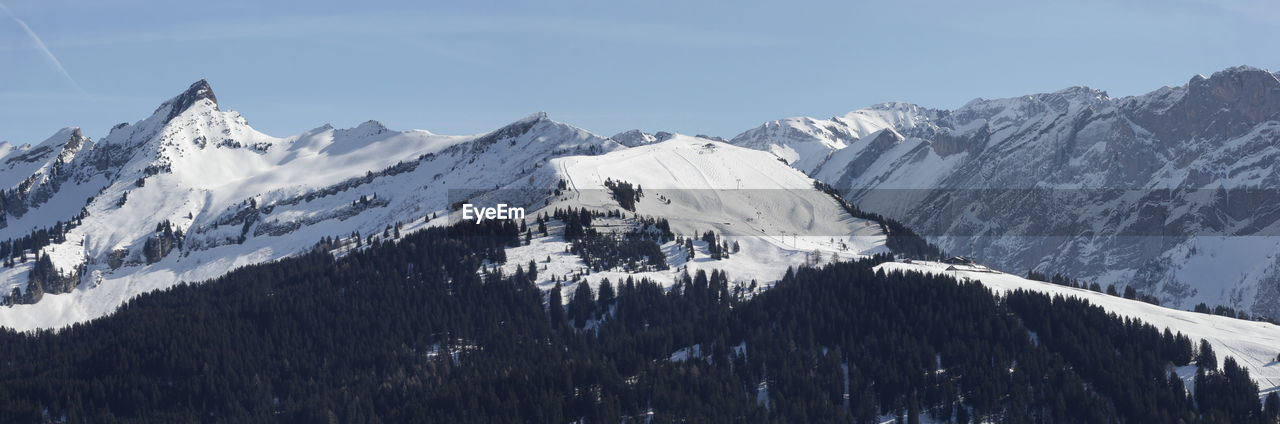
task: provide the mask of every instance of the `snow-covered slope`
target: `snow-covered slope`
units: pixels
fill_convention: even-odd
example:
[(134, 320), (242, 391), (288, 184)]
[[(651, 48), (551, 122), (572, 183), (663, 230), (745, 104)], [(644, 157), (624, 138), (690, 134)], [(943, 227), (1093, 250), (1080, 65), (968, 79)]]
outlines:
[[(83, 136), (79, 128), (64, 128), (37, 145), (12, 146), (8, 143), (0, 143), (0, 182), (3, 194), (0, 198), (0, 227), (14, 226), (11, 220), (29, 216), (32, 209), (37, 209), (49, 202), (62, 190), (62, 185), (68, 181), (72, 170), (71, 163), (84, 152), (92, 149), (92, 141)], [(38, 216), (31, 216), (27, 220), (45, 222)], [(62, 204), (54, 208), (66, 208)]]
[[(673, 241), (662, 246), (672, 270), (629, 274), (669, 284), (683, 271), (726, 269), (731, 279), (745, 283), (754, 280), (763, 287), (782, 277), (788, 267), (798, 266), (819, 257), (848, 259), (887, 251), (884, 232), (878, 223), (852, 217), (832, 197), (815, 189), (812, 179), (772, 158), (769, 154), (712, 140), (673, 134), (669, 140), (597, 156), (571, 156), (554, 159), (543, 177), (549, 184), (560, 178), (567, 184), (563, 194), (533, 215), (565, 207), (582, 207), (600, 211), (621, 210), (605, 186), (606, 180), (621, 181), (639, 186), (645, 196), (635, 204), (634, 213), (642, 217), (667, 218), (674, 233), (695, 239), (710, 230), (729, 243), (737, 242), (741, 249), (727, 259), (713, 260), (704, 241), (694, 242), (699, 252), (691, 262)], [(567, 254), (561, 227), (553, 226), (548, 237), (509, 251), (508, 273), (534, 259), (550, 270), (540, 275), (542, 285), (550, 285), (550, 275), (566, 276), (584, 268), (578, 256)], [(604, 278), (616, 281), (629, 275), (618, 271), (595, 272), (584, 279), (594, 285)], [(611, 220), (607, 226), (625, 228), (634, 224), (633, 219)]]
[(734, 144), (772, 152), (811, 175), (838, 188), (859, 207), (899, 219), (952, 253), (978, 257), (999, 268), (1062, 272), (1103, 284), (1130, 285), (1176, 307), (1189, 308), (1203, 301), (1280, 319), (1280, 259), (1274, 254), (1280, 246), (1280, 214), (1267, 205), (1280, 201), (1280, 170), (1271, 165), (1280, 157), (1280, 82), (1273, 73), (1245, 66), (1193, 78), (1182, 87), (1166, 87), (1144, 95), (1115, 99), (1100, 91), (1083, 87), (1006, 99), (977, 99), (955, 110), (935, 110), (900, 104), (876, 105), (850, 114), (868, 117), (862, 127), (848, 125), (848, 116), (827, 121), (799, 118), (773, 122), (734, 138)]
[[(880, 265), (877, 269), (911, 271), (947, 275), (960, 280), (978, 281), (999, 295), (1019, 289), (1049, 294), (1080, 298), (1118, 315), (1143, 321), (1162, 329), (1167, 328), (1175, 332), (1181, 332), (1196, 342), (1204, 338), (1212, 344), (1220, 362), (1230, 355), (1249, 371), (1252, 378), (1257, 381), (1262, 395), (1280, 389), (1280, 363), (1275, 360), (1280, 348), (1280, 326), (1263, 322), (1250, 321), (1173, 309), (1087, 290), (1026, 279), (1013, 275), (996, 272), (984, 272), (955, 269), (949, 265), (935, 262), (915, 261), (913, 263), (891, 262)], [(1190, 389), (1195, 370), (1193, 365), (1178, 370)]]
[[(812, 179), (782, 164), (765, 153), (706, 139), (677, 135), (667, 141), (593, 157), (569, 157), (552, 160), (552, 164), (579, 195), (573, 201), (581, 205), (604, 206), (614, 203), (604, 185), (606, 179), (626, 181), (641, 187), (650, 201), (637, 202), (635, 212), (643, 215), (681, 218), (672, 229), (687, 231), (714, 229), (728, 235), (777, 236), (786, 235), (813, 236), (850, 236), (854, 220), (829, 196), (815, 189)], [(864, 225), (866, 221), (857, 220), (857, 225)]]
[[(393, 236), (393, 229), (411, 231), (432, 216), (447, 214), (450, 197), (529, 185), (529, 179), (554, 156), (591, 155), (621, 148), (617, 143), (536, 114), (489, 133), (473, 136), (438, 136), (425, 131), (393, 131), (372, 120), (351, 129), (335, 129), (328, 125), (288, 138), (271, 137), (254, 130), (238, 113), (220, 110), (209, 85), (201, 80), (141, 121), (116, 127), (109, 135), (68, 161), (42, 155), (31, 165), (15, 162), (11, 174), (24, 180), (54, 174), (64, 181), (52, 188), (45, 202), (30, 202), (30, 210), (20, 216), (10, 212), (0, 239), (17, 239), (60, 222), (69, 230), (34, 251), (14, 252), (14, 266), (0, 271), (0, 286), (17, 305), (0, 308), (0, 325), (21, 329), (54, 327), (102, 316), (133, 296), (184, 281), (203, 281), (244, 265), (272, 260), (308, 250), (325, 237), (340, 238)], [(51, 268), (42, 271), (36, 256), (47, 258)], [(18, 188), (25, 183), (8, 179), (4, 184)], [(22, 152), (14, 149), (5, 157), (21, 157)], [(59, 169), (51, 173), (49, 160)]]

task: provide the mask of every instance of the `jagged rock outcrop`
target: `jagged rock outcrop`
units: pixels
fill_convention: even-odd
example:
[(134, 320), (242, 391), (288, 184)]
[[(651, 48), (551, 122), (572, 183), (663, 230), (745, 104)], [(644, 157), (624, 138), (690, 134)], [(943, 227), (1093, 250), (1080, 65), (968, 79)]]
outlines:
[(217, 98), (207, 80), (202, 79), (189, 86), (187, 90), (173, 99), (164, 103), (157, 109), (156, 114), (167, 108), (167, 114), (164, 120), (169, 122), (201, 100), (209, 100), (213, 105), (216, 110)]
[(36, 260), (28, 275), (28, 282), (26, 290), (22, 295), (18, 303), (35, 303), (41, 300), (45, 294), (54, 294), (67, 293), (76, 288), (80, 280), (81, 271), (77, 269), (65, 273), (54, 265), (48, 256), (43, 256)]
[(143, 253), (147, 264), (152, 264), (158, 262), (175, 250), (181, 249), (184, 238), (183, 230), (174, 228), (173, 224), (169, 220), (157, 226), (154, 236), (147, 238), (144, 244)]

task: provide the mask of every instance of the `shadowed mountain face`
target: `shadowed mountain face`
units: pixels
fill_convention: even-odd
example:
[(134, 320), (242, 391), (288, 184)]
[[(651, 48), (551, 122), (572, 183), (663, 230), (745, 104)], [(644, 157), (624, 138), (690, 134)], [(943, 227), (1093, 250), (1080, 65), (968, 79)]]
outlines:
[(1280, 312), (1280, 214), (1280, 174), (1275, 165), (1280, 157), (1280, 81), (1273, 72), (1240, 66), (1192, 79), (1182, 87), (1165, 87), (1141, 96), (1112, 99), (1105, 92), (1081, 87), (1008, 99), (977, 99), (956, 110), (935, 110), (900, 104), (881, 104), (829, 120), (795, 118), (771, 122), (736, 137), (733, 143), (772, 152), (838, 188), (862, 208), (895, 217), (934, 240), (951, 253), (971, 255), (1003, 269), (1061, 272), (1106, 284), (1131, 285), (1174, 306), (1188, 308), (1200, 302), (1227, 305), (1277, 318)]

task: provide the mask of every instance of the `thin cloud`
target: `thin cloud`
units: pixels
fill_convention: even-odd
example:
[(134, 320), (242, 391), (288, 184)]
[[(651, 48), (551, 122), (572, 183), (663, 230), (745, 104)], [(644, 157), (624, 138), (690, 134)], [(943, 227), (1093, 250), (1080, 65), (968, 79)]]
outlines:
[[(785, 41), (774, 37), (745, 32), (711, 30), (697, 27), (653, 22), (637, 22), (602, 19), (545, 17), (538, 19), (523, 17), (424, 12), (379, 13), (237, 19), (221, 19), (184, 23), (179, 26), (148, 28), (102, 34), (72, 34), (49, 40), (53, 45), (64, 47), (92, 47), (110, 45), (238, 39), (311, 37), (317, 35), (454, 35), (461, 36), (485, 34), (538, 34), (593, 38), (619, 42), (683, 46), (701, 48), (746, 47), (766, 47), (782, 45)], [(0, 49), (21, 48), (14, 45), (0, 45)]]
[(84, 93), (83, 89), (67, 71), (60, 61), (52, 52), (35, 32), (22, 20), (15, 15), (2, 3), (0, 3), (0, 12), (2, 12), (10, 18), (21, 27), (59, 73), (79, 92)]

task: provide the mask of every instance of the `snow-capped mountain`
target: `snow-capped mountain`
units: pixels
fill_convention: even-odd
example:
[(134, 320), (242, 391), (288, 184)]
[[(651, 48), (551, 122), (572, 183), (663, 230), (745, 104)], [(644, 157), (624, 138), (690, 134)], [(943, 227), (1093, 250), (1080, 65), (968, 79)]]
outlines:
[[(655, 217), (683, 240), (663, 240), (657, 246), (668, 266), (641, 270), (593, 269), (573, 249), (565, 222), (551, 223), (546, 234), (506, 250), (506, 263), (484, 265), (511, 273), (533, 261), (539, 269), (535, 283), (544, 288), (641, 276), (668, 285), (684, 272), (725, 270), (735, 282), (766, 287), (791, 267), (892, 252), (898, 225), (851, 207), (822, 189), (821, 180), (842, 190), (863, 209), (901, 218), (953, 251), (1011, 271), (1033, 268), (1138, 287), (1179, 308), (1203, 301), (1276, 316), (1280, 303), (1279, 223), (1265, 196), (1231, 196), (1233, 187), (1274, 187), (1280, 84), (1274, 74), (1241, 67), (1137, 97), (1115, 99), (1086, 87), (1012, 99), (976, 100), (953, 112), (900, 103), (882, 104), (827, 120), (796, 118), (770, 122), (726, 142), (713, 137), (629, 131), (607, 138), (534, 114), (488, 133), (448, 137), (421, 130), (394, 131), (373, 120), (345, 130), (326, 125), (283, 139), (256, 131), (236, 112), (221, 109), (210, 85), (200, 80), (138, 122), (118, 125), (96, 142), (70, 127), (35, 145), (0, 144), (0, 254), (0, 286), (9, 304), (0, 308), (0, 326), (22, 330), (59, 327), (103, 316), (136, 296), (183, 282), (202, 282), (235, 269), (322, 248), (340, 256), (367, 243), (459, 219), (461, 201), (526, 207), (531, 219), (574, 207), (599, 212), (598, 231), (628, 231)], [(1274, 387), (1280, 375), (1260, 361), (1274, 356), (1265, 343), (1280, 336), (1277, 326), (1179, 311), (1036, 282), (989, 270), (962, 272), (934, 262), (886, 263), (883, 269), (913, 269), (979, 280), (997, 290), (1025, 289), (1077, 295), (1120, 313), (1201, 337), (1243, 359), (1264, 388)], [(613, 188), (624, 182), (637, 193), (626, 206)], [(721, 256), (705, 234), (733, 250)]]
[(1139, 96), (1112, 99), (1105, 92), (1083, 87), (1006, 99), (977, 99), (955, 110), (938, 110), (898, 103), (877, 105), (829, 120), (796, 118), (774, 121), (735, 137), (732, 143), (773, 153), (809, 174), (836, 187), (862, 208), (900, 219), (951, 253), (974, 256), (1002, 269), (1062, 272), (1104, 284), (1130, 285), (1175, 307), (1189, 308), (1203, 301), (1280, 319), (1280, 232), (1280, 217), (1272, 207), (1280, 184), (1280, 172), (1273, 165), (1280, 154), (1280, 81), (1275, 73), (1239, 66)]
[[(706, 139), (669, 134), (625, 133), (610, 139), (535, 114), (488, 133), (471, 136), (443, 136), (420, 130), (394, 131), (373, 120), (345, 130), (326, 125), (284, 139), (255, 131), (239, 113), (221, 109), (210, 85), (202, 79), (137, 123), (119, 125), (95, 143), (75, 129), (64, 129), (37, 146), (0, 146), (3, 159), (4, 214), (0, 234), (9, 267), (0, 268), (0, 280), (10, 306), (0, 308), (0, 325), (20, 329), (56, 327), (105, 315), (136, 295), (180, 283), (205, 281), (239, 267), (310, 251), (322, 240), (338, 240), (328, 246), (338, 255), (358, 245), (355, 236), (367, 241), (391, 238), (427, 225), (444, 225), (459, 217), (455, 203), (473, 198), (547, 210), (566, 205), (610, 210), (618, 207), (606, 194), (605, 179), (625, 180), (649, 189), (649, 199), (637, 202), (640, 214), (671, 219), (674, 230), (690, 237), (705, 230), (731, 237), (753, 227), (759, 242), (745, 241), (739, 260), (695, 261), (685, 268), (727, 268), (757, 261), (752, 271), (734, 275), (739, 278), (778, 278), (788, 266), (803, 263), (815, 249), (835, 256), (884, 252), (884, 230), (876, 223), (851, 217), (836, 200), (814, 188), (813, 180), (761, 152)], [(788, 199), (787, 209), (772, 208), (766, 198), (727, 200), (718, 189), (749, 188)], [(798, 213), (808, 213), (809, 220), (777, 229), (768, 226), (788, 222)], [(673, 261), (684, 254), (673, 242), (667, 247)], [(551, 194), (560, 181), (568, 184), (560, 198)], [(693, 208), (719, 206), (718, 210), (695, 214)], [(574, 257), (566, 257), (563, 266), (573, 267)]]
[(201, 80), (180, 95), (162, 104), (151, 116), (132, 124), (121, 124), (94, 144), (75, 129), (65, 129), (38, 146), (3, 146), (5, 218), (0, 240), (10, 240), (11, 265), (0, 273), (9, 302), (19, 304), (0, 309), (0, 323), (17, 329), (56, 326), (101, 316), (135, 295), (185, 281), (202, 281), (241, 266), (275, 259), (308, 250), (324, 237), (379, 236), (385, 229), (425, 225), (428, 217), (445, 213), (450, 188), (484, 191), (520, 183), (555, 156), (602, 153), (622, 147), (615, 142), (548, 119), (540, 113), (479, 136), (438, 136), (425, 131), (391, 131), (373, 120), (347, 130), (326, 125), (285, 139), (257, 132), (236, 112), (221, 110), (210, 86)]
[(842, 116), (824, 120), (805, 117), (787, 118), (769, 122), (739, 135), (730, 141), (735, 145), (768, 151), (803, 171), (812, 174), (834, 151), (841, 150), (870, 135), (888, 129), (902, 129), (914, 127), (929, 117), (929, 111), (914, 105), (899, 103), (886, 103), (873, 108), (854, 111)]

